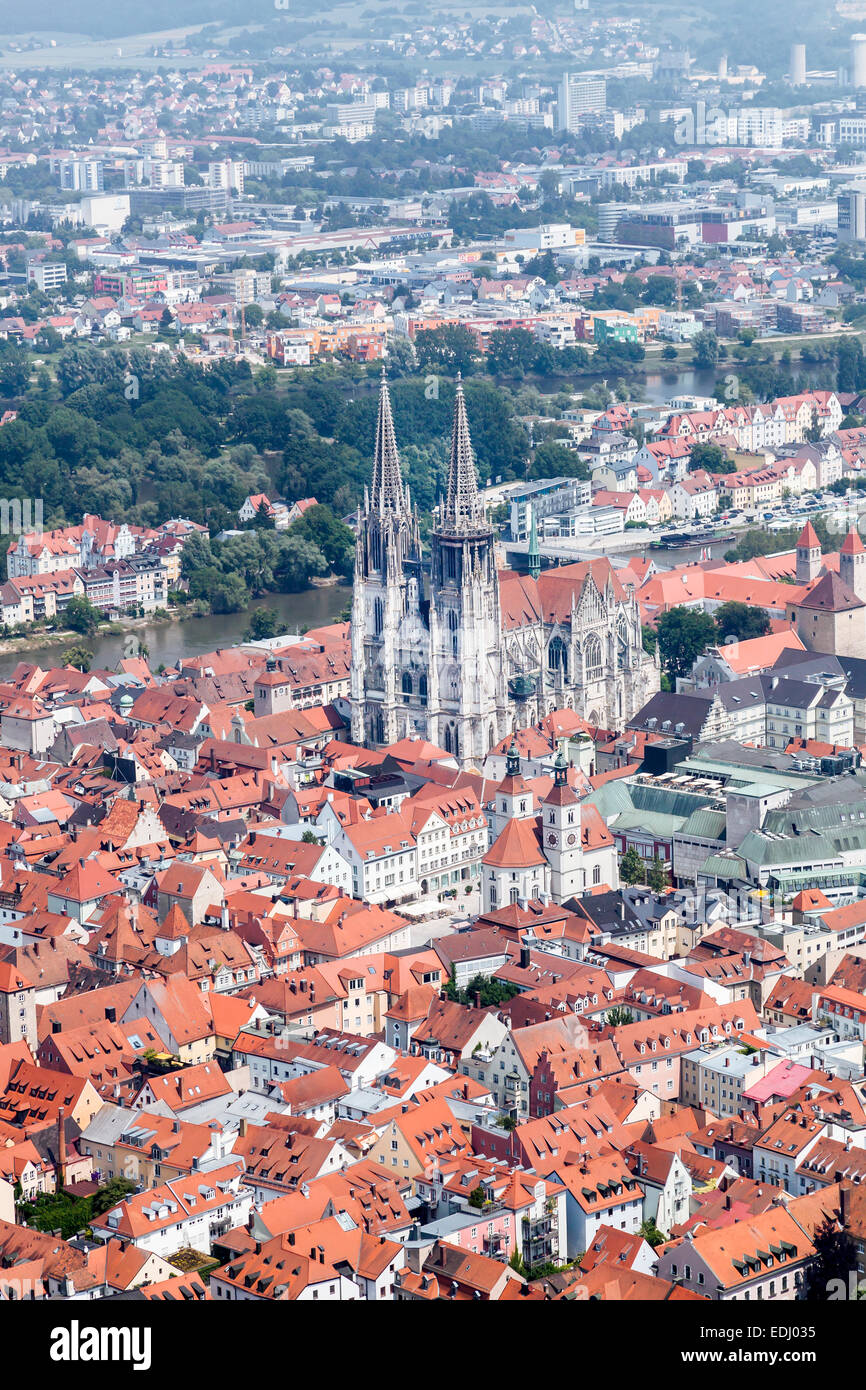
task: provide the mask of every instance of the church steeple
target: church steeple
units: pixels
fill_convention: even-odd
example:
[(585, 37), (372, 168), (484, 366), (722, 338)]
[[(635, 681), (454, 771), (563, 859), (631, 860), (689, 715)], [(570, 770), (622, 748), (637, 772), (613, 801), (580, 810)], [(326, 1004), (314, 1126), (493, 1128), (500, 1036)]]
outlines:
[(484, 511), (478, 491), (474, 457), (468, 424), (461, 376), (458, 372), (456, 388), (447, 490), (442, 519), (443, 529), (454, 532), (474, 531), (486, 527)]
[(379, 400), (370, 501), (372, 511), (391, 512), (401, 517), (407, 509), (392, 414), (390, 395), (385, 370), (383, 366)]
[(560, 745), (554, 764), (554, 785), (558, 787), (567, 786), (567, 778), (568, 764)]

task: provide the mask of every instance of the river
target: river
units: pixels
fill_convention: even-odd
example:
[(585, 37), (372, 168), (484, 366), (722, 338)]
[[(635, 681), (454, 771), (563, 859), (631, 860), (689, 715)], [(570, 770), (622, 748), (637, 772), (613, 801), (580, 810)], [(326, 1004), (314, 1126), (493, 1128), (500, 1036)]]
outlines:
[[(146, 646), (151, 667), (175, 665), (180, 659), (241, 642), (249, 621), (249, 609), (241, 613), (143, 625), (132, 630), (131, 634)], [(309, 589), (297, 594), (272, 594), (252, 602), (250, 608), (269, 607), (277, 610), (284, 624), (282, 631), (292, 632), (336, 621), (351, 597), (351, 589), (343, 585)], [(644, 399), (651, 404), (663, 404), (673, 397), (684, 395), (713, 396), (717, 385), (737, 364), (711, 369), (681, 367), (671, 370), (655, 369), (628, 377), (629, 381), (642, 386)], [(30, 645), (18, 652), (0, 653), (0, 680), (8, 677), (20, 661), (37, 662), (42, 665), (59, 664), (60, 654), (71, 645), (71, 638), (59, 642), (48, 640), (39, 646)], [(79, 639), (94, 653), (93, 668), (113, 670), (128, 650), (129, 635), (100, 635), (94, 639)], [(635, 553), (651, 555), (658, 568), (667, 568), (702, 558), (706, 551), (700, 546), (674, 551), (648, 551), (640, 542), (635, 544)], [(572, 378), (534, 379), (540, 390), (554, 392), (568, 388), (579, 391), (602, 379)], [(826, 385), (826, 365), (801, 366), (795, 362), (793, 370), (806, 376), (813, 385)], [(712, 559), (720, 559), (733, 542), (711, 544), (710, 553)]]
[[(351, 597), (351, 589), (344, 585), (313, 588), (296, 594), (272, 594), (253, 601), (245, 612), (226, 615), (213, 615), (185, 620), (141, 625), (122, 635), (100, 635), (94, 638), (75, 638), (94, 652), (93, 668), (114, 670), (126, 652), (130, 636), (144, 644), (148, 650), (148, 661), (154, 671), (160, 664), (170, 667), (183, 658), (239, 643), (248, 627), (250, 610), (260, 607), (275, 609), (282, 619), (281, 630), (296, 633), (301, 627), (310, 628), (336, 621)], [(70, 646), (71, 638), (59, 642), (47, 641), (40, 647), (29, 646), (20, 652), (0, 654), (0, 679), (6, 679), (20, 661), (34, 662), (43, 666), (59, 664), (61, 652)]]
[[(568, 377), (532, 377), (527, 380), (545, 395), (568, 390), (579, 395), (604, 382), (611, 388), (621, 375), (629, 387), (642, 389), (642, 400), (653, 406), (664, 405), (672, 398), (683, 396), (713, 397), (719, 384), (743, 369), (734, 359), (715, 368), (699, 369), (689, 366), (653, 366), (627, 373), (618, 373), (613, 367), (604, 375), (583, 375)], [(803, 364), (795, 360), (788, 369), (793, 377), (804, 377), (810, 385), (816, 388), (826, 388), (834, 384), (832, 366), (826, 363)]]

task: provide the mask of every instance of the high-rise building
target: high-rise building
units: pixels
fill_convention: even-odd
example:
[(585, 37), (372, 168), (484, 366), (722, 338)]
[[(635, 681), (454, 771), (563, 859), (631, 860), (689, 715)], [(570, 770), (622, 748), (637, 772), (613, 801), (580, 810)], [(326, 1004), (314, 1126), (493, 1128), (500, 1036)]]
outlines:
[(838, 216), (837, 239), (842, 242), (866, 241), (866, 187), (841, 188), (837, 196), (837, 212)]
[(854, 34), (851, 40), (851, 85), (856, 88), (866, 87), (866, 34)]
[(621, 202), (599, 203), (597, 210), (598, 220), (598, 239), (602, 242), (609, 243), (614, 241), (617, 226), (621, 219), (629, 212), (629, 205)]
[(583, 115), (605, 111), (607, 105), (606, 94), (606, 83), (605, 78), (565, 73), (560, 84), (557, 111), (557, 129), (575, 131), (579, 129), (579, 119)]
[(67, 265), (63, 262), (42, 260), (28, 260), (26, 271), (28, 284), (35, 284), (39, 290), (47, 293), (60, 289), (67, 283)]
[(82, 158), (67, 158), (59, 161), (60, 187), (65, 190), (98, 193), (103, 192), (104, 182), (104, 166), (101, 160)]
[(208, 163), (208, 185), (212, 188), (217, 188), (240, 194), (244, 193), (244, 165), (242, 161), (225, 160)]

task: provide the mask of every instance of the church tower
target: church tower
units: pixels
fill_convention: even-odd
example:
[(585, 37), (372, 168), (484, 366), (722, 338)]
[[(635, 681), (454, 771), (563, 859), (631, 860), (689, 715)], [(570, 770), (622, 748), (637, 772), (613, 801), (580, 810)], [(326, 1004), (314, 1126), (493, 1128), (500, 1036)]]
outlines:
[[(429, 655), (427, 630), (421, 614), (421, 561), (418, 522), (402, 479), (388, 386), (383, 367), (378, 410), (372, 482), (358, 515), (351, 627), (352, 658), (351, 671), (352, 740), (374, 746), (396, 742), (407, 732), (405, 688), (414, 681), (411, 704), (419, 702), (422, 693), (421, 673), (426, 671)], [(426, 702), (426, 683), (422, 691)]]
[(805, 584), (811, 582), (819, 576), (821, 569), (821, 548), (819, 539), (810, 520), (804, 527), (796, 545), (796, 568), (795, 575), (797, 584)]
[(840, 552), (840, 577), (850, 590), (860, 599), (866, 599), (866, 550), (856, 530), (853, 526), (847, 535)]
[(550, 868), (550, 894), (553, 901), (559, 905), (582, 892), (585, 886), (581, 829), (581, 810), (579, 800), (567, 780), (568, 765), (560, 748), (554, 764), (554, 785), (542, 803), (542, 825), (543, 849)]
[(461, 764), (479, 764), (506, 730), (505, 690), (501, 654), (499, 593), (493, 528), (487, 519), (479, 493), (462, 384), (459, 374), (456, 387), (447, 491), (431, 541), (430, 639), (431, 643), (429, 738), (454, 755)]

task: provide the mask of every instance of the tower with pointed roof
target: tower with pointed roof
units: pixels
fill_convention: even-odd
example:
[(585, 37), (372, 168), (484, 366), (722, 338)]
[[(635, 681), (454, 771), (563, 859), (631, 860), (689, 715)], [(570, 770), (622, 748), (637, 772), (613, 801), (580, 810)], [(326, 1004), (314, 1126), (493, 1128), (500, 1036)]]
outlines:
[(808, 584), (818, 577), (821, 569), (821, 548), (819, 539), (810, 520), (809, 520), (805, 525), (796, 545), (796, 583), (801, 584)]
[(491, 840), (495, 838), (509, 820), (532, 817), (538, 814), (532, 787), (524, 778), (521, 772), (519, 748), (513, 738), (506, 755), (506, 775), (497, 786), (487, 811), (487, 816), (491, 834)]
[(431, 539), (430, 614), (431, 650), (431, 691), (429, 737), (465, 763), (479, 763), (507, 731), (505, 690), (502, 668), (500, 609), (494, 533), (479, 493), (462, 381), (457, 375), (447, 487)]
[(553, 900), (559, 904), (585, 889), (585, 877), (581, 837), (581, 810), (577, 795), (567, 781), (568, 763), (560, 747), (554, 765), (554, 785), (541, 804), (543, 849), (550, 868), (550, 893)]
[(852, 527), (849, 531), (841, 548), (840, 555), (840, 577), (850, 590), (860, 599), (866, 599), (866, 550), (856, 529)]
[(409, 491), (403, 481), (387, 380), (383, 369), (378, 408), (372, 481), (358, 514), (351, 629), (352, 649), (351, 693), (353, 738), (358, 742), (376, 745), (396, 742), (408, 732), (416, 731), (407, 718), (407, 684), (412, 681), (417, 706), (420, 702), (421, 687), (429, 656), (427, 630), (421, 614), (421, 555), (417, 515), (412, 509)]

